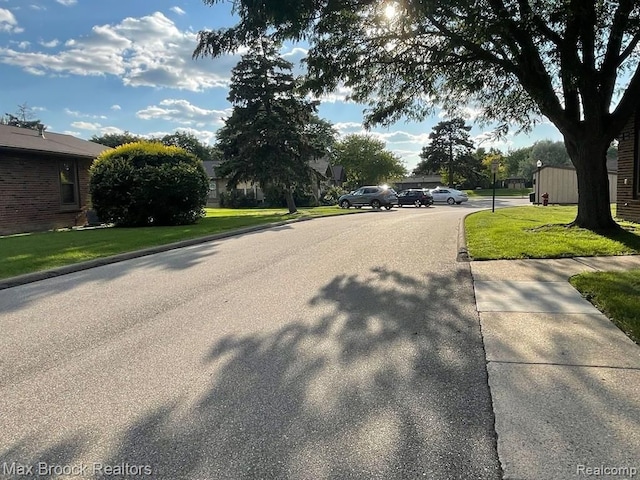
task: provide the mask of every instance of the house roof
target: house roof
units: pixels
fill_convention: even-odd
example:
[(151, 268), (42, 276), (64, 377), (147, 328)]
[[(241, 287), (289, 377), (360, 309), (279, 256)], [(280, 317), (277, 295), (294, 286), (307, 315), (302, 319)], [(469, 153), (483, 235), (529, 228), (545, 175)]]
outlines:
[(219, 160), (203, 160), (203, 165), (208, 176), (208, 177), (212, 178), (216, 178), (216, 174), (215, 169), (220, 166), (222, 162)]
[(0, 150), (8, 150), (26, 152), (68, 155), (89, 158), (95, 158), (104, 151), (110, 149), (109, 147), (81, 139), (69, 135), (54, 133), (46, 131), (41, 134), (40, 131), (36, 130), (5, 125), (0, 125)]
[(309, 161), (309, 166), (321, 175), (326, 177), (328, 167), (330, 163), (328, 157), (323, 157), (321, 158), (315, 158)]

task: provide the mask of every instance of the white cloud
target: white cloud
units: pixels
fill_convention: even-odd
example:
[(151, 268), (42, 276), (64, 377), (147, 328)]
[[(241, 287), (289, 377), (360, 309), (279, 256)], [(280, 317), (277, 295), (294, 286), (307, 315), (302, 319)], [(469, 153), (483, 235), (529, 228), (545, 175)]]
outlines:
[(104, 127), (100, 128), (100, 133), (101, 135), (114, 134), (121, 134), (125, 132), (125, 131), (117, 127), (110, 126), (108, 127)]
[(43, 11), (47, 8), (41, 5), (34, 4), (30, 4), (29, 7), (30, 9), (38, 11)]
[(41, 41), (38, 43), (44, 47), (49, 48), (53, 48), (59, 45), (59, 41), (56, 39), (54, 39), (48, 42)]
[(64, 6), (72, 6), (76, 4), (77, 4), (77, 0), (56, 0), (56, 2)]
[(6, 9), (0, 8), (0, 32), (13, 33), (20, 33), (25, 30), (20, 27), (18, 27), (18, 23), (15, 17), (11, 11)]
[(206, 109), (196, 106), (185, 100), (173, 99), (165, 99), (158, 105), (150, 106), (136, 113), (136, 117), (146, 120), (151, 120), (160, 119), (179, 123), (185, 125), (192, 125), (201, 126), (213, 124), (221, 125), (224, 117), (228, 117), (231, 113), (231, 109), (225, 110), (212, 110)]
[[(84, 76), (97, 76), (112, 75), (120, 77), (125, 85), (136, 86), (164, 87), (197, 91), (215, 87), (225, 88), (229, 85), (231, 68), (238, 62), (239, 56), (226, 55), (213, 61), (209, 59), (192, 60), (192, 54), (197, 42), (197, 32), (179, 30), (174, 23), (161, 13), (157, 12), (140, 18), (126, 18), (117, 24), (96, 25), (88, 35), (66, 41), (63, 50), (53, 54), (34, 51), (27, 52), (0, 47), (0, 63), (17, 66), (32, 74), (70, 74)], [(15, 29), (8, 16), (9, 10), (1, 10), (7, 18), (3, 24)]]
[(317, 99), (324, 103), (328, 103), (347, 102), (349, 97), (352, 93), (352, 89), (343, 85), (341, 85), (333, 92), (323, 95)]
[(115, 104), (110, 107), (111, 109), (112, 110), (117, 111), (121, 110), (121, 106), (116, 104)]
[(171, 7), (170, 10), (179, 15), (185, 15), (186, 13), (184, 10), (177, 6), (173, 6), (175, 7)]
[(420, 148), (428, 143), (430, 134), (426, 133), (414, 134), (400, 130), (383, 131), (377, 130), (365, 130), (361, 123), (355, 122), (340, 122), (333, 125), (339, 135), (343, 137), (347, 135), (354, 134), (368, 135), (369, 136), (389, 144), (407, 144), (420, 146)]
[(72, 122), (71, 125), (73, 127), (82, 130), (96, 131), (101, 129), (102, 125), (98, 123), (93, 123), (81, 121), (77, 121), (79, 122)]
[(161, 131), (149, 132), (141, 136), (148, 137), (158, 138), (166, 135), (175, 133), (177, 131), (187, 133), (193, 135), (205, 144), (214, 145), (216, 138), (216, 131), (206, 130), (202, 130), (191, 128), (178, 128), (171, 131)]
[(10, 43), (15, 45), (19, 48), (24, 49), (28, 48), (31, 44), (29, 41), (19, 41), (21, 42), (14, 41), (10, 41)]
[(353, 133), (359, 133), (364, 131), (362, 123), (356, 122), (338, 122), (333, 125), (336, 130), (337, 130), (339, 134), (343, 135)]
[(438, 118), (448, 120), (455, 116), (460, 117), (469, 122), (473, 122), (483, 113), (483, 109), (469, 106), (464, 106), (454, 112), (449, 112), (444, 110), (440, 110), (437, 115)]
[(78, 111), (74, 111), (67, 108), (65, 108), (64, 111), (66, 114), (74, 117), (81, 118), (102, 119), (106, 119), (107, 117), (103, 115), (99, 115), (83, 113)]

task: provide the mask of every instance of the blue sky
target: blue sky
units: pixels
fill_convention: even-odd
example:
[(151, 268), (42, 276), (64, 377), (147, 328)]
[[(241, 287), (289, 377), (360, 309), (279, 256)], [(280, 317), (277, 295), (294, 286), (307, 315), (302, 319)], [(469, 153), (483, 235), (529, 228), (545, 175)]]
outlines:
[[(240, 56), (193, 60), (191, 56), (196, 44), (196, 35), (199, 30), (230, 26), (235, 23), (230, 12), (230, 1), (207, 7), (201, 0), (0, 0), (0, 113), (15, 113), (20, 105), (27, 104), (50, 131), (70, 134), (83, 138), (127, 130), (138, 135), (161, 135), (181, 130), (193, 133), (206, 143), (214, 144), (216, 131), (230, 112), (230, 105), (226, 99), (231, 71)], [(386, 142), (386, 148), (401, 157), (409, 169), (413, 168), (433, 126), (444, 118), (437, 115), (422, 122), (399, 122), (388, 128), (374, 128), (368, 133)], [(318, 114), (334, 124), (341, 135), (364, 132), (362, 125), (364, 105), (345, 102), (345, 92), (337, 92), (323, 99)], [(501, 141), (478, 143), (491, 128), (472, 127), (476, 145), (488, 148), (494, 146), (504, 151), (531, 145), (541, 139), (562, 140), (554, 125), (542, 122), (530, 135), (511, 135)], [(297, 65), (306, 52), (299, 46), (285, 44), (282, 54)]]

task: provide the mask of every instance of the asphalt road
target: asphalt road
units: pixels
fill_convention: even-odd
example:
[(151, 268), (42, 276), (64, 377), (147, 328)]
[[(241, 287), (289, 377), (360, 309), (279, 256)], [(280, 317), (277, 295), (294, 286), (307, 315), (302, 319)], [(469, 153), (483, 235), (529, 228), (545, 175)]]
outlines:
[(458, 228), (463, 215), (491, 201), (456, 206), (414, 207), (302, 222), (101, 267), (0, 291), (0, 478), (55, 478), (59, 472), (72, 478), (245, 479), (330, 479), (358, 478), (501, 479), (484, 353), (468, 263), (456, 261)]

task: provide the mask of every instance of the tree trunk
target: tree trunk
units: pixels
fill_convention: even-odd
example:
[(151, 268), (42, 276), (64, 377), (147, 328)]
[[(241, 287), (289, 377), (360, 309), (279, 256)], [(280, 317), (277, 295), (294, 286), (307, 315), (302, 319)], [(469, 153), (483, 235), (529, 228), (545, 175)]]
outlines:
[(449, 154), (448, 173), (448, 177), (449, 175), (448, 181), (448, 185), (451, 189), (452, 188), (454, 187), (453, 174), (453, 156), (452, 143), (450, 143), (449, 146)]
[(297, 212), (297, 208), (294, 201), (291, 188), (289, 186), (285, 191), (285, 195), (287, 206), (289, 211), (289, 215)]
[(610, 205), (608, 173), (606, 166), (606, 153), (610, 143), (593, 135), (589, 140), (578, 139), (569, 139), (565, 136), (565, 144), (570, 157), (576, 169), (578, 188), (578, 211), (573, 225), (595, 231), (611, 231), (621, 228), (612, 218)]

